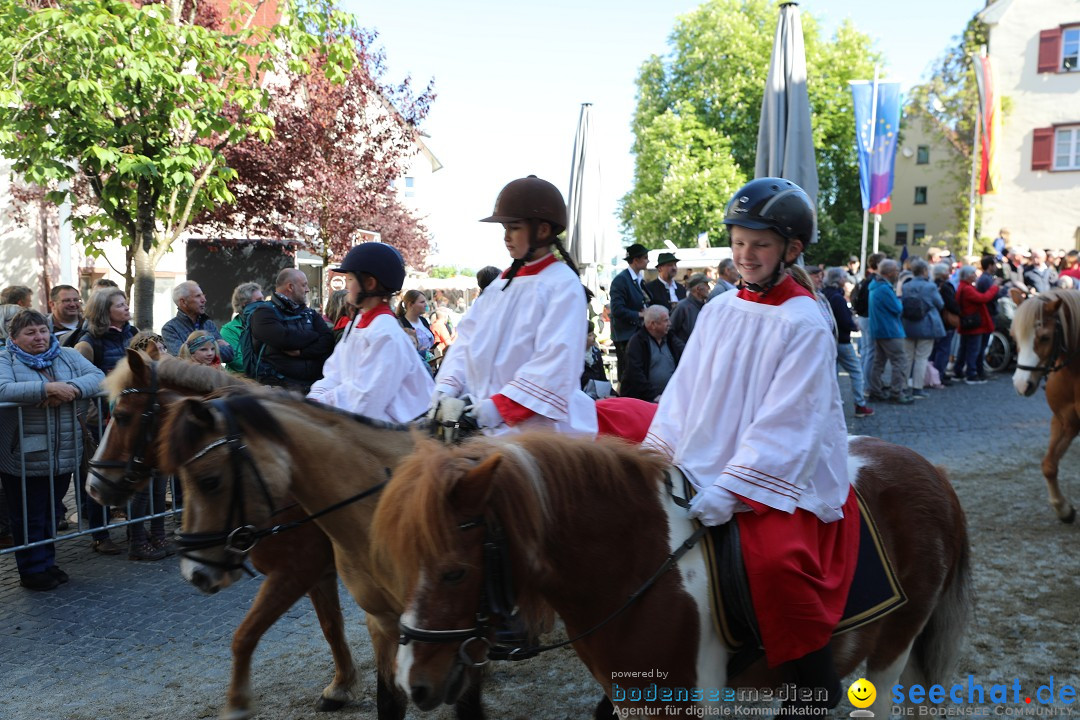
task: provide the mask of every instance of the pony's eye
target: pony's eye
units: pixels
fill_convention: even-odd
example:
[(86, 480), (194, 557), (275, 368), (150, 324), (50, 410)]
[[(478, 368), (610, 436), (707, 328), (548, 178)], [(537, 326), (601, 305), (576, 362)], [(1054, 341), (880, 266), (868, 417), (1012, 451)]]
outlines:
[(449, 584), (457, 584), (465, 577), (465, 569), (458, 569), (445, 572), (442, 576), (442, 582)]
[(131, 416), (129, 413), (122, 411), (118, 412), (114, 411), (112, 415), (113, 419), (119, 427), (125, 427), (131, 423)]
[(200, 478), (196, 481), (202, 491), (207, 493), (216, 491), (221, 486), (221, 477), (217, 475)]

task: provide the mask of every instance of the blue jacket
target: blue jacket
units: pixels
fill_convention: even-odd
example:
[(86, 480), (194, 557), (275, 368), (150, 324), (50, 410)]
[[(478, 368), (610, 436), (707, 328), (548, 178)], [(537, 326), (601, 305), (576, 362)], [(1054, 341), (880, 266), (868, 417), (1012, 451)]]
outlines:
[(627, 342), (637, 330), (643, 327), (643, 320), (638, 313), (644, 309), (647, 303), (647, 299), (643, 290), (636, 283), (629, 270), (625, 269), (614, 277), (609, 288), (610, 306), (612, 322), (612, 341), (617, 342)]
[(874, 339), (906, 338), (901, 320), (902, 304), (900, 299), (895, 293), (893, 284), (877, 275), (871, 284), (870, 288), (869, 305), (871, 334)]
[(945, 330), (940, 311), (945, 305), (937, 286), (927, 279), (915, 277), (902, 285), (902, 298), (917, 297), (924, 301), (928, 310), (922, 320), (914, 321), (901, 318), (906, 337), (914, 339), (935, 339), (945, 336)]

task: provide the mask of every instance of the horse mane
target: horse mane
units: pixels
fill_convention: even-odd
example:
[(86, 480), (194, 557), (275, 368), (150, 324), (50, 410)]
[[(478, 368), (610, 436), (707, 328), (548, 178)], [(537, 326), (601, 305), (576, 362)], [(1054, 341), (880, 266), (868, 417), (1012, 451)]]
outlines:
[[(388, 575), (393, 586), (411, 589), (422, 568), (457, 545), (461, 521), (493, 513), (505, 530), (511, 551), (515, 581), (521, 589), (551, 570), (544, 563), (546, 542), (558, 535), (558, 524), (575, 515), (581, 518), (581, 501), (586, 492), (610, 497), (622, 513), (644, 506), (658, 507), (656, 482), (667, 462), (659, 455), (613, 438), (581, 438), (539, 431), (501, 439), (475, 438), (453, 447), (428, 439), (419, 440), (412, 454), (401, 462), (381, 498), (372, 525), (373, 564), (377, 571)], [(538, 593), (521, 592), (518, 599), (522, 616), (531, 629), (542, 629), (551, 611), (544, 606), (529, 603)]]
[(1061, 301), (1061, 310), (1057, 317), (1062, 326), (1066, 347), (1072, 352), (1080, 351), (1080, 291), (1056, 289), (1038, 295), (1023, 302), (1018, 305), (1013, 319), (1014, 332), (1019, 342), (1029, 339), (1034, 332), (1035, 325), (1045, 303), (1056, 299)]
[[(146, 365), (155, 362), (160, 384), (182, 389), (192, 394), (208, 394), (223, 387), (260, 387), (256, 382), (225, 372), (220, 369), (205, 366), (171, 356), (165, 356), (154, 362), (146, 353), (140, 351)], [(110, 401), (114, 401), (122, 390), (139, 385), (129, 365), (127, 357), (123, 357), (105, 379), (103, 385), (109, 395)]]
[[(167, 473), (175, 473), (198, 449), (197, 445), (209, 429), (207, 425), (187, 403), (195, 403), (199, 406), (205, 406), (205, 399), (191, 399), (168, 405), (165, 410), (160, 434), (161, 452), (161, 469)], [(260, 401), (261, 395), (248, 394), (221, 395), (211, 402), (223, 402), (244, 433), (256, 432), (260, 435), (283, 444), (288, 440), (287, 434), (279, 422)]]

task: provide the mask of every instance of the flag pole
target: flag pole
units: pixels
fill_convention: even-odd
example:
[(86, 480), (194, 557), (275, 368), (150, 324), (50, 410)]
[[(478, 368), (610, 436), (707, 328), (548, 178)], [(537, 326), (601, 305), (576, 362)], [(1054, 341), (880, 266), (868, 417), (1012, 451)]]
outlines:
[[(877, 65), (875, 65), (872, 89), (871, 121), (868, 150), (868, 165), (872, 165), (875, 138), (878, 82), (879, 71)], [(863, 215), (860, 265), (865, 277), (866, 269), (866, 257), (869, 209), (865, 208)], [(877, 233), (875, 228), (874, 253), (878, 252), (878, 246)], [(872, 176), (871, 167), (867, 167), (868, 173)], [(870, 186), (870, 179), (868, 176), (867, 181), (868, 189)]]
[[(968, 225), (967, 256), (973, 256), (975, 228), (975, 207), (976, 191), (978, 175), (977, 171), (981, 150), (980, 142), (981, 138), (982, 112), (982, 97), (977, 94), (978, 99), (976, 109), (972, 151), (972, 163), (970, 179)], [(980, 57), (986, 57), (986, 46), (982, 45), (980, 52)]]

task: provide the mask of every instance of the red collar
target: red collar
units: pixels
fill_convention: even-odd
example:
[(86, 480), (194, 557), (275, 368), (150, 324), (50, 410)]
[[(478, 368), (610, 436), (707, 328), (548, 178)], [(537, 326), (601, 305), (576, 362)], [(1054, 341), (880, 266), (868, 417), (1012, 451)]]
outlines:
[(377, 316), (386, 315), (395, 317), (388, 304), (384, 303), (380, 303), (379, 305), (372, 309), (361, 313), (358, 321), (355, 327), (357, 329), (363, 329), (369, 326)]
[[(533, 275), (537, 275), (545, 269), (557, 261), (554, 253), (550, 253), (539, 260), (527, 263), (520, 268), (515, 277), (521, 277)], [(509, 268), (502, 273), (500, 277), (506, 279)]]
[(787, 275), (783, 280), (771, 289), (763, 296), (745, 287), (739, 290), (737, 296), (741, 299), (765, 305), (778, 306), (795, 297), (805, 296), (814, 299), (813, 295), (794, 280), (791, 276)]

